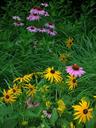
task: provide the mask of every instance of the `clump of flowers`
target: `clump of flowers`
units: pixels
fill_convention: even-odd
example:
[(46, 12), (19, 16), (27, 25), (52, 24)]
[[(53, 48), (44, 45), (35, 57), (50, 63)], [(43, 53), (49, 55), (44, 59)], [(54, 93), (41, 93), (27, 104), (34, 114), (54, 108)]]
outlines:
[[(78, 78), (74, 75), (68, 75), (67, 80), (65, 76), (65, 79), (62, 83), (63, 78), (60, 71), (56, 71), (53, 67), (49, 67), (42, 72), (35, 72), (28, 74), (24, 75), (23, 77), (19, 77), (14, 80), (13, 82), (13, 86), (9, 87), (6, 90), (4, 89), (2, 94), (4, 95), (0, 98), (0, 104), (1, 102), (4, 104), (9, 107), (10, 106), (12, 107), (16, 105), (16, 108), (13, 110), (16, 110), (17, 113), (19, 109), (20, 112), (25, 114), (23, 120), (26, 122), (20, 122), (20, 126), (27, 126), (30, 124), (30, 120), (26, 119), (26, 114), (28, 113), (27, 117), (28, 116), (33, 116), (31, 117), (37, 119), (40, 118), (41, 120), (40, 124), (41, 123), (38, 127), (41, 126), (42, 122), (46, 120), (49, 121), (51, 127), (54, 123), (57, 127), (57, 122), (58, 118), (62, 119), (63, 117), (66, 118), (70, 115), (71, 119), (67, 121), (66, 127), (72, 128), (76, 128), (78, 126), (78, 122), (73, 121), (73, 116), (74, 118), (74, 120), (79, 120), (80, 125), (85, 125), (86, 122), (91, 121), (92, 118), (94, 118), (93, 108), (90, 108), (90, 103), (84, 99), (83, 99), (78, 103), (80, 104), (73, 105), (74, 97), (70, 97), (70, 96), (74, 91), (75, 88), (78, 87), (77, 84), (77, 80)], [(74, 114), (72, 114), (72, 107), (74, 110)], [(60, 127), (65, 126), (65, 124), (60, 125)], [(67, 95), (68, 93), (68, 97), (69, 101), (67, 101)], [(67, 89), (65, 85), (67, 85), (69, 89)], [(38, 82), (38, 75), (40, 80)], [(93, 97), (96, 98), (95, 94)], [(69, 90), (72, 90), (70, 93)], [(45, 81), (48, 80), (49, 82)], [(28, 122), (25, 121), (29, 120), (28, 121)], [(19, 106), (20, 104), (20, 108)], [(55, 122), (54, 120), (55, 118)]]
[(85, 72), (82, 67), (80, 67), (76, 64), (71, 65), (73, 66), (67, 66), (66, 68), (66, 72), (70, 74), (71, 75), (75, 76), (76, 77), (81, 77)]
[(45, 24), (46, 30), (47, 33), (52, 36), (54, 36), (58, 33), (55, 31), (55, 25), (53, 23), (49, 22)]
[[(29, 21), (39, 21), (40, 23), (40, 19), (43, 19), (41, 18), (49, 16), (49, 13), (45, 10), (43, 8), (42, 7), (43, 7), (47, 7), (48, 5), (48, 3), (41, 3), (42, 8), (40, 7), (39, 6), (35, 7), (34, 7), (30, 10), (29, 14), (26, 19)], [(51, 36), (55, 36), (57, 33), (55, 30), (55, 25), (53, 23), (50, 22), (46, 23), (46, 24), (39, 27), (35, 26), (36, 25), (27, 26), (26, 28), (29, 32), (36, 33), (37, 32), (42, 33), (46, 33)], [(18, 16), (14, 16), (12, 17), (14, 21), (14, 25), (17, 26), (22, 26), (25, 24), (21, 22), (21, 18)]]
[(12, 17), (14, 21), (13, 25), (14, 24), (16, 26), (23, 26), (25, 24), (21, 22), (21, 18), (18, 16), (14, 16)]

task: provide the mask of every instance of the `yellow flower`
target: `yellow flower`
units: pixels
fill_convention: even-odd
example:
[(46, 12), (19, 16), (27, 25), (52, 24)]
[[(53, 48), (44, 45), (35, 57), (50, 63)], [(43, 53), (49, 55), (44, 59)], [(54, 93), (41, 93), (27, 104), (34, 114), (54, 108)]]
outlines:
[(75, 124), (74, 126), (73, 122), (70, 122), (70, 128), (75, 128)]
[(73, 107), (76, 112), (74, 114), (75, 118), (73, 119), (77, 120), (75, 119), (79, 119), (79, 123), (82, 122), (82, 123), (86, 123), (87, 119), (89, 121), (92, 117), (92, 113), (93, 109), (91, 108), (89, 108), (89, 104), (90, 106), (89, 102), (85, 101), (86, 100), (81, 100), (81, 102), (79, 102), (79, 105), (74, 105)]
[(14, 85), (11, 89), (10, 87), (10, 91), (12, 91), (13, 95), (20, 95), (22, 92), (20, 88), (19, 89), (18, 85), (14, 84)]
[(46, 101), (46, 105), (49, 109), (52, 104), (50, 101), (49, 101)]
[(49, 82), (50, 80), (51, 84), (53, 82), (57, 83), (62, 81), (61, 73), (59, 71), (55, 71), (53, 67), (51, 69), (50, 67), (48, 68), (44, 71), (44, 77), (46, 80), (47, 78)]
[(92, 96), (95, 98), (96, 100), (96, 96)]
[(28, 83), (28, 81), (29, 83), (32, 78), (33, 74), (26, 74), (28, 75), (24, 75), (23, 80), (23, 81)]
[(64, 111), (66, 108), (65, 104), (62, 99), (61, 99), (57, 101), (57, 106), (58, 104), (57, 110), (60, 114), (61, 115)]
[(32, 84), (27, 84), (26, 87), (23, 88), (29, 89), (28, 90), (26, 94), (28, 94), (28, 96), (32, 96), (33, 98), (34, 94), (35, 96), (36, 90), (35, 86), (31, 85)]
[(31, 78), (32, 80), (32, 75), (34, 74), (28, 74), (26, 75), (22, 76), (24, 77), (19, 77), (14, 80), (13, 82), (15, 83), (16, 82), (20, 82), (21, 83), (26, 82), (26, 83), (30, 82)]
[(23, 81), (23, 77), (19, 77), (17, 78), (12, 82), (14, 83), (18, 81), (18, 82), (22, 83)]
[(73, 44), (73, 38), (71, 38), (69, 37), (66, 42), (66, 47), (71, 48)]
[(60, 53), (59, 59), (61, 62), (66, 63), (67, 62), (70, 55), (66, 53), (62, 53), (61, 55)]
[(77, 87), (77, 82), (76, 77), (71, 75), (72, 76), (68, 76), (68, 78), (67, 82), (66, 82), (69, 88), (69, 90), (72, 90)]
[(12, 91), (9, 90), (5, 91), (4, 89), (3, 94), (2, 100), (6, 103), (12, 103), (16, 101), (16, 97), (13, 95)]

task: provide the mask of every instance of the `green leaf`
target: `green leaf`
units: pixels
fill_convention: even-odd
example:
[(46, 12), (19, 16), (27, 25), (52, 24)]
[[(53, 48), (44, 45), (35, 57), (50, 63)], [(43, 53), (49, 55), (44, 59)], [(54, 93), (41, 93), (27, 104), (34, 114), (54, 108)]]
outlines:
[(10, 119), (7, 120), (2, 124), (3, 128), (15, 128), (17, 124), (17, 120), (11, 119), (13, 120), (8, 120)]
[(58, 118), (58, 114), (56, 108), (54, 108), (52, 112), (52, 117), (51, 115), (50, 121), (52, 125), (55, 125), (55, 121), (56, 122)]
[(49, 123), (45, 121), (47, 120), (43, 119), (43, 123), (45, 127), (43, 128), (50, 128)]
[(90, 122), (86, 123), (86, 128), (95, 128), (96, 122), (93, 118)]

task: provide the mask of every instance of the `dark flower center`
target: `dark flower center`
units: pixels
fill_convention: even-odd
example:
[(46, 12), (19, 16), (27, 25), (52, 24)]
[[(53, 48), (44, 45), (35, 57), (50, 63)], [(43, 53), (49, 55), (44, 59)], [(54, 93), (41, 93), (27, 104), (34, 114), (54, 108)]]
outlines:
[(6, 95), (6, 99), (9, 99), (9, 95)]
[(53, 74), (55, 73), (55, 70), (53, 70), (49, 71)]
[(37, 14), (32, 14), (35, 16), (37, 16)]
[(33, 91), (33, 88), (30, 88), (30, 91)]
[(47, 24), (52, 25), (54, 24), (50, 22)]
[(77, 70), (79, 70), (79, 66), (77, 64), (73, 64), (72, 67), (72, 69)]
[(76, 79), (73, 79), (73, 83), (76, 83)]
[(39, 7), (37, 7), (38, 12), (39, 11), (42, 11), (43, 9)]
[(20, 24), (22, 22), (16, 21), (17, 24)]
[(31, 29), (33, 29), (35, 28), (31, 26)]
[(17, 92), (15, 91), (17, 90), (13, 89), (13, 93)]
[(49, 29), (50, 32), (53, 32), (53, 29)]
[(89, 113), (88, 112), (88, 109), (84, 109), (83, 112), (85, 114)]
[(68, 43), (71, 45), (72, 43), (73, 42)]

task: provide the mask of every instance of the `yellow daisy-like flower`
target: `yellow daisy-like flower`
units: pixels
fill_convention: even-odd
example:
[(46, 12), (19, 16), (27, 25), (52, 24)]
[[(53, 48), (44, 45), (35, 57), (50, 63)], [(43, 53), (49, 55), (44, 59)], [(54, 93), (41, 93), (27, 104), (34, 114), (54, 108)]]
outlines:
[(49, 107), (53, 104), (49, 101), (46, 101), (46, 107), (51, 108)]
[(52, 83), (53, 82), (57, 83), (62, 81), (61, 72), (57, 71), (55, 71), (53, 67), (51, 69), (50, 67), (48, 68), (44, 71), (44, 78), (51, 82)]
[(20, 88), (15, 84), (11, 89), (10, 87), (10, 92), (11, 90), (13, 94), (16, 95), (20, 95), (22, 93), (21, 88)]
[(66, 82), (69, 88), (69, 90), (72, 90), (76, 88), (77, 86), (77, 81), (75, 76), (70, 75), (69, 77), (68, 75), (68, 79), (67, 82)]
[(16, 82), (20, 82), (21, 83), (26, 82), (26, 83), (30, 82), (30, 81), (32, 78), (33, 74), (29, 74), (25, 75), (23, 77), (19, 77), (14, 80), (13, 82), (15, 83)]
[(19, 77), (17, 78), (12, 82), (14, 83), (18, 81), (21, 83), (23, 82), (23, 77)]
[(71, 38), (69, 37), (66, 42), (66, 46), (67, 48), (71, 48), (73, 44), (73, 38)]
[(95, 98), (96, 100), (96, 96), (92, 96)]
[(89, 102), (85, 101), (86, 100), (81, 100), (79, 103), (79, 105), (74, 105), (73, 107), (76, 112), (74, 114), (75, 118), (73, 119), (77, 120), (75, 119), (79, 119), (79, 123), (82, 122), (82, 123), (86, 123), (87, 119), (89, 121), (92, 117), (92, 113), (93, 109), (91, 108), (89, 108), (89, 104), (90, 106)]
[(12, 91), (9, 90), (5, 91), (4, 89), (3, 94), (2, 100), (6, 103), (12, 103), (16, 101), (16, 97), (13, 95)]
[(61, 53), (63, 54), (60, 54), (59, 59), (61, 62), (66, 63), (67, 62), (69, 57), (70, 57), (70, 54), (65, 53)]
[(32, 84), (27, 84), (26, 87), (23, 88), (29, 89), (28, 90), (26, 94), (29, 96), (33, 96), (32, 97), (35, 95), (36, 91), (36, 90), (35, 86), (31, 85)]
[(23, 81), (28, 83), (28, 81), (29, 83), (32, 78), (33, 74), (26, 74), (28, 75), (24, 75), (23, 80)]
[(57, 101), (57, 105), (58, 105), (57, 110), (61, 116), (62, 112), (63, 113), (66, 108), (65, 104), (62, 99), (61, 99)]

